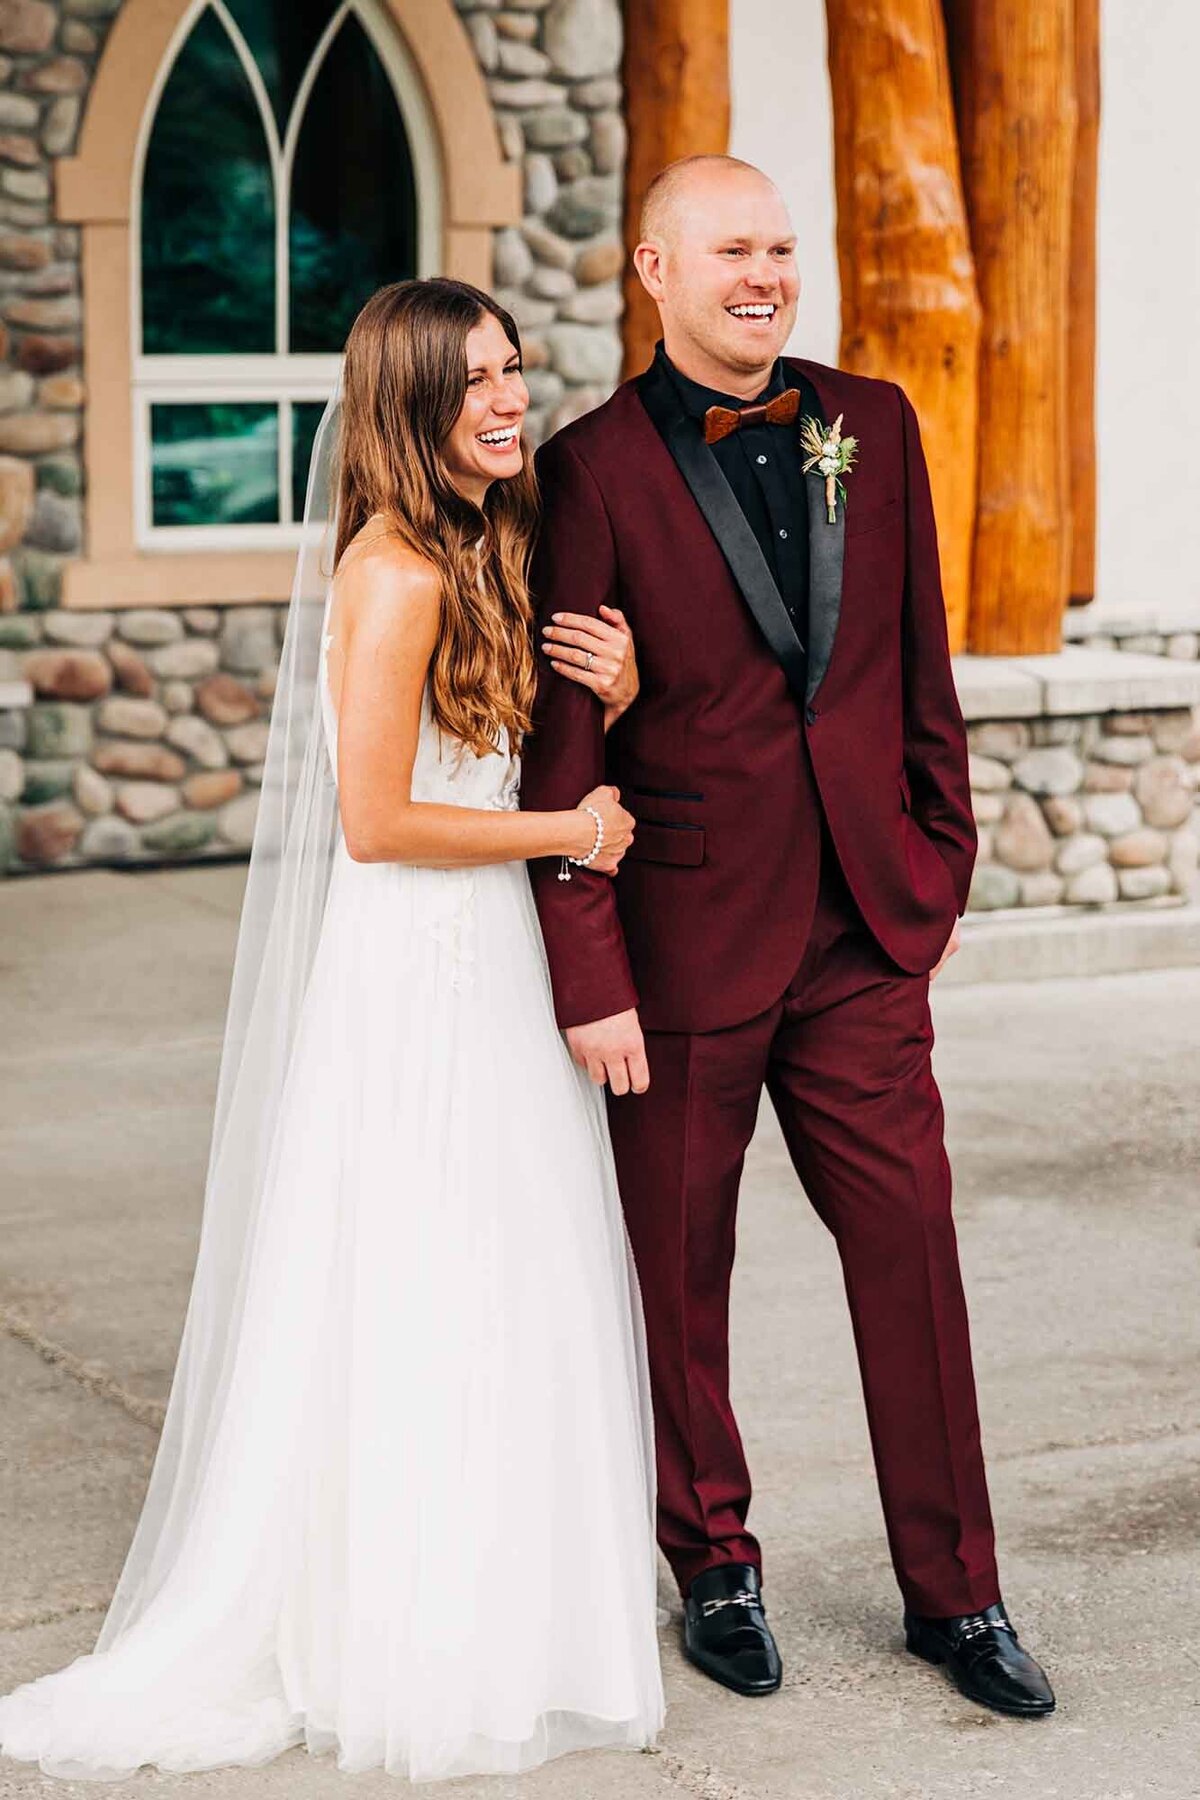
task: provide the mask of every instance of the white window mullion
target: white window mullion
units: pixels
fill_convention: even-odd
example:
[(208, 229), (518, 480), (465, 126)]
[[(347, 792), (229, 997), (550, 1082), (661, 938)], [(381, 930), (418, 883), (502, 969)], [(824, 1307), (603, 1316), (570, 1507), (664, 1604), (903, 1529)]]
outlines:
[(173, 397), (234, 399), (244, 393), (245, 398), (304, 397), (307, 389), (314, 396), (332, 391), (342, 360), (336, 353), (288, 356), (153, 356), (136, 358), (134, 368), (135, 385), (158, 393), (170, 390)]
[(290, 347), (290, 168), (284, 137), (277, 163), (273, 157), (273, 177), (276, 200), (275, 241), (276, 353), (281, 356), (287, 355)]
[(279, 415), (279, 494), (280, 520), (283, 525), (293, 524), (292, 492), (293, 488), (293, 409), (291, 398), (285, 398), (280, 402)]
[(276, 311), (275, 326), (277, 355), (287, 356), (290, 340), (289, 316), (290, 304), (289, 267), (289, 225), (288, 188), (283, 165), (281, 161), (276, 183), (277, 207), (275, 246), (276, 271), (275, 276)]

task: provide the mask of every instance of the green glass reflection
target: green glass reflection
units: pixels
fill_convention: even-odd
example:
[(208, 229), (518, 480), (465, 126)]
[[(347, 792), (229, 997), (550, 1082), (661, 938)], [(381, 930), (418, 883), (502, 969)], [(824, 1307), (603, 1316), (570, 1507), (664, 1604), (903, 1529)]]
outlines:
[(297, 352), (340, 352), (357, 311), (378, 286), (416, 274), (416, 193), (410, 148), (391, 84), (361, 23), (351, 14), (327, 52), (306, 108), (294, 165), (290, 230), (290, 349)]
[(295, 402), (292, 408), (293, 468), (292, 477), (293, 519), (300, 523), (304, 517), (308, 473), (315, 435), (325, 408), (324, 402)]
[(334, 0), (225, 0), (229, 11), (243, 34), (259, 68), (269, 94), (282, 140), (299, 85), (323, 32), (335, 10)]
[(141, 214), (143, 347), (148, 354), (218, 354), (272, 352), (275, 347), (274, 193), (262, 118), (230, 39), (215, 14), (207, 9), (199, 18), (170, 73), (153, 124), (144, 173)]
[(160, 403), (151, 406), (152, 521), (155, 526), (200, 526), (277, 522), (279, 517), (278, 451), (279, 447), (278, 407), (273, 403)]

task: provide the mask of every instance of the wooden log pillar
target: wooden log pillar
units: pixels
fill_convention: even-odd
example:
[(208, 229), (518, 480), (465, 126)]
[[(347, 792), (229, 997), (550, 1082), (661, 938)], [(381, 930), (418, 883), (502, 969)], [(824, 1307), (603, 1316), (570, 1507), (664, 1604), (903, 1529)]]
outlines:
[(1076, 118), (1074, 0), (944, 0), (957, 111), (964, 186), (983, 318), (979, 373), (979, 470), (969, 648), (984, 654), (1053, 652), (1061, 646), (1061, 622), (1068, 595), (1071, 539), (1068, 433), (1068, 295)]
[(1068, 343), (1068, 415), (1072, 543), (1069, 588), (1070, 605), (1086, 605), (1095, 595), (1096, 528), (1095, 360), (1096, 354), (1097, 199), (1100, 104), (1100, 0), (1075, 0), (1075, 66), (1078, 113), (1071, 223)]
[(627, 258), (624, 280), (624, 375), (635, 375), (649, 364), (659, 333), (658, 314), (628, 260), (637, 244), (640, 211), (648, 184), (665, 165), (688, 154), (727, 152), (730, 121), (728, 0), (625, 0), (623, 74), (628, 135), (624, 223)]
[(959, 651), (965, 644), (970, 589), (976, 482), (977, 372), (981, 317), (963, 198), (945, 31), (939, 0), (827, 0), (829, 63), (833, 103), (838, 255), (841, 289), (841, 365), (850, 370), (900, 381), (918, 412), (934, 497), (951, 647)]

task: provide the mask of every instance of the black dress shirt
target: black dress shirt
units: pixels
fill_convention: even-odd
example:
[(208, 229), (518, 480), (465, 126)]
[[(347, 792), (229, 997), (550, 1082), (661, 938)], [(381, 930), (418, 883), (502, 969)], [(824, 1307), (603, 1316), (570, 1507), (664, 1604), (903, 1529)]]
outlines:
[[(809, 569), (807, 494), (800, 447), (798, 421), (790, 426), (762, 423), (737, 430), (710, 448), (762, 550), (801, 642), (807, 646)], [(792, 385), (801, 391), (800, 416), (820, 414), (816, 392), (806, 380), (777, 359), (766, 387), (749, 402), (708, 388), (687, 377), (673, 365), (660, 342), (656, 354), (675, 385), (689, 416), (695, 419), (702, 434), (705, 413), (712, 405), (735, 409), (768, 401)]]

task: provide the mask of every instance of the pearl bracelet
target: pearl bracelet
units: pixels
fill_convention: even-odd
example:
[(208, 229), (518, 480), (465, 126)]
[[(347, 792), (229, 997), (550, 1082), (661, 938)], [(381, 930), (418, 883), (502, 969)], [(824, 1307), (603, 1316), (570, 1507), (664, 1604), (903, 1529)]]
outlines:
[(564, 856), (558, 877), (559, 881), (568, 881), (572, 878), (568, 864), (583, 868), (590, 867), (602, 849), (604, 841), (604, 830), (602, 817), (596, 809), (588, 805), (578, 809), (587, 812), (595, 823), (595, 836), (592, 848), (587, 855), (581, 858)]

